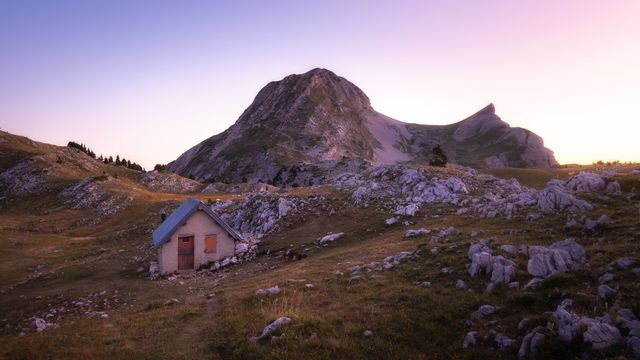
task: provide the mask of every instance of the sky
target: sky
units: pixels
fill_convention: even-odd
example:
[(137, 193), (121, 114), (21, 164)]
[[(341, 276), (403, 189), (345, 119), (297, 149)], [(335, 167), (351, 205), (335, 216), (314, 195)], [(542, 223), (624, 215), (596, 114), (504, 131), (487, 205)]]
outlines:
[(61, 0), (0, 0), (0, 130), (63, 146), (70, 140), (85, 143), (98, 154), (123, 156), (150, 169), (157, 163), (169, 162), (194, 145), (232, 125), (264, 85), (293, 73), (302, 73), (316, 67), (327, 68), (353, 82), (367, 94), (375, 110), (406, 123), (445, 124), (460, 121), (492, 102), (498, 115), (511, 125), (527, 128), (541, 135), (560, 163), (590, 163), (597, 160), (640, 161), (640, 1), (632, 0), (401, 1), (271, 1)]

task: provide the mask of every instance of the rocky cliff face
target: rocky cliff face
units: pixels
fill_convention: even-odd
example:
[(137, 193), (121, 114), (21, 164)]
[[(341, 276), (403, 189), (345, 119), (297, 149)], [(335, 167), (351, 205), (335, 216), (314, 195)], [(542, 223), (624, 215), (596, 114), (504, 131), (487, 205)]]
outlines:
[(395, 120), (377, 112), (372, 108), (369, 99), (357, 86), (328, 70), (315, 69), (301, 75), (290, 75), (279, 81), (269, 83), (259, 92), (254, 101), (231, 127), (224, 132), (209, 138), (190, 149), (168, 165), (167, 169), (184, 176), (192, 176), (201, 181), (277, 181), (285, 173), (290, 178), (291, 172), (301, 171), (320, 172), (346, 161), (357, 161), (376, 165), (406, 162), (425, 162), (429, 160), (431, 148), (436, 144), (443, 145), (452, 163), (481, 167), (549, 167), (556, 164), (552, 151), (545, 149), (541, 138), (526, 129), (512, 128), (495, 114), (492, 104), (467, 119), (455, 124), (444, 126), (408, 124)]

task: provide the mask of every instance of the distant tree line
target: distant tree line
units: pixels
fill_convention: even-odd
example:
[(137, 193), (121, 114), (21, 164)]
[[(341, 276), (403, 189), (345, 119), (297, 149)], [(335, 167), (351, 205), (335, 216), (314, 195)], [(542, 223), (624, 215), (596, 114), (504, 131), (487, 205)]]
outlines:
[[(115, 159), (111, 156), (106, 156), (100, 155), (97, 160), (101, 161), (106, 164), (110, 164), (118, 166), (122, 166), (130, 169), (143, 172), (144, 168), (140, 165), (124, 158), (121, 159), (117, 154)], [(92, 158), (96, 159), (96, 155), (92, 150), (83, 144), (72, 141), (69, 141), (66, 147), (78, 149)]]
[(608, 166), (617, 165), (639, 165), (640, 163), (640, 162), (630, 161), (624, 162), (618, 161), (620, 160), (609, 161), (605, 162), (601, 160), (596, 161), (592, 162), (592, 165), (600, 165), (600, 166), (604, 165)]
[(84, 145), (85, 144), (80, 144), (73, 141), (69, 141), (67, 145), (67, 147), (78, 149), (91, 157), (95, 159), (96, 157), (95, 153), (89, 148)]
[(102, 161), (106, 164), (110, 164), (118, 166), (122, 166), (130, 169), (143, 172), (144, 168), (140, 165), (136, 163), (126, 159), (123, 156), (122, 160), (117, 154), (115, 159), (111, 156), (108, 157), (100, 155), (98, 159), (98, 160)]

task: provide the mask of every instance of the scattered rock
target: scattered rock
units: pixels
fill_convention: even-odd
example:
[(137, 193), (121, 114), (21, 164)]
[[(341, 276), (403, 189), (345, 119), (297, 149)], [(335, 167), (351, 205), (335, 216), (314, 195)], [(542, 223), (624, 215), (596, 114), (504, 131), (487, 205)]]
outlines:
[(157, 279), (160, 275), (159, 263), (156, 261), (152, 261), (150, 264), (149, 269), (149, 273), (151, 280)]
[(518, 359), (524, 359), (528, 358), (535, 359), (539, 346), (544, 342), (545, 338), (544, 334), (541, 332), (541, 328), (536, 328), (525, 335), (521, 344), (518, 354)]
[(463, 348), (466, 348), (477, 345), (476, 344), (476, 338), (477, 332), (475, 331), (469, 331), (465, 336), (463, 343)]
[(604, 300), (612, 296), (616, 293), (616, 290), (606, 285), (603, 284), (598, 286), (598, 296)]
[(615, 327), (606, 323), (602, 322), (593, 322), (588, 328), (586, 332), (583, 334), (584, 342), (591, 343), (594, 349), (603, 349), (609, 347), (618, 343), (622, 340), (622, 336), (619, 330)]
[(636, 264), (637, 262), (637, 260), (636, 259), (624, 257), (625, 258), (620, 258), (614, 262), (612, 263), (614, 264), (621, 269), (625, 269)]
[(516, 265), (513, 261), (507, 259), (502, 256), (494, 256), (487, 252), (488, 248), (486, 245), (480, 243), (470, 245), (469, 254), (472, 260), (472, 261), (469, 271), (470, 276), (474, 277), (483, 272), (490, 275), (491, 275), (491, 283), (509, 283), (515, 275), (517, 270)]
[(574, 193), (585, 192), (595, 192), (604, 190), (605, 186), (605, 181), (599, 176), (593, 173), (585, 172), (581, 172), (568, 180), (565, 186), (568, 190)]
[(335, 233), (327, 235), (318, 239), (319, 246), (320, 245), (325, 245), (330, 242), (333, 242), (343, 237), (345, 233), (341, 232), (339, 233)]
[(594, 220), (588, 219), (585, 222), (584, 227), (586, 231), (591, 232), (598, 230), (604, 229), (610, 222), (610, 218), (605, 214), (601, 215), (598, 219)]
[(278, 285), (273, 286), (273, 287), (265, 289), (258, 289), (256, 292), (256, 296), (260, 297), (271, 296), (277, 295), (281, 290)]
[(255, 343), (269, 336), (275, 332), (278, 328), (291, 322), (291, 319), (287, 317), (280, 317), (268, 325), (267, 325), (259, 336), (250, 338), (249, 341)]
[(568, 311), (564, 308), (571, 305), (571, 301), (565, 302), (564, 300), (563, 303), (557, 307), (556, 311), (553, 314), (555, 320), (558, 333), (558, 337), (560, 341), (567, 343), (572, 342), (576, 339), (578, 331), (578, 325), (579, 317), (575, 314)]
[(366, 330), (363, 333), (363, 335), (365, 338), (369, 338), (373, 336), (373, 332), (370, 330)]
[(419, 209), (419, 205), (414, 203), (407, 205), (398, 209), (398, 210), (394, 212), (395, 215), (406, 216), (414, 216), (415, 214)]
[(390, 218), (389, 218), (385, 220), (385, 224), (388, 225), (392, 225), (398, 222), (398, 218), (394, 217)]
[(583, 247), (577, 243), (574, 239), (569, 238), (552, 244), (550, 248), (546, 248), (541, 246), (533, 246), (529, 247), (529, 254), (530, 258), (528, 262), (527, 269), (530, 274), (539, 277), (547, 277), (553, 274), (564, 272), (570, 269), (577, 267), (586, 261), (585, 251)]
[(461, 290), (467, 289), (467, 287), (466, 283), (462, 280), (458, 279), (456, 282), (455, 287), (458, 289), (463, 289)]
[(514, 345), (515, 344), (515, 340), (503, 334), (499, 333), (495, 336), (494, 340), (499, 349), (505, 349), (510, 347)]
[(32, 327), (35, 331), (40, 332), (44, 331), (48, 326), (47, 322), (43, 319), (39, 318), (34, 318), (33, 322), (32, 323)]
[(538, 206), (541, 211), (545, 213), (548, 213), (556, 211), (568, 211), (573, 212), (589, 210), (593, 209), (593, 205), (592, 205), (586, 201), (578, 199), (567, 190), (563, 181), (559, 180), (551, 180), (543, 190), (539, 193), (538, 200)]
[(516, 246), (512, 245), (502, 245), (498, 247), (500, 250), (508, 253), (512, 255), (517, 253), (517, 249)]
[(599, 283), (602, 284), (612, 281), (614, 279), (614, 275), (610, 273), (606, 273), (600, 277), (599, 278)]
[(440, 236), (442, 237), (446, 237), (454, 234), (455, 232), (455, 228), (453, 227), (449, 227), (445, 229), (440, 231)]
[(419, 228), (421, 229), (411, 230), (407, 230), (405, 234), (405, 238), (409, 238), (416, 237), (423, 235), (429, 234), (431, 231), (427, 229), (423, 228)]
[(155, 191), (175, 193), (188, 193), (197, 192), (203, 185), (197, 181), (186, 178), (170, 172), (159, 172), (154, 170), (144, 173), (140, 180), (141, 184)]
[(496, 307), (486, 304), (488, 305), (482, 305), (475, 311), (471, 314), (471, 317), (475, 319), (480, 320), (486, 316), (493, 314), (496, 310)]

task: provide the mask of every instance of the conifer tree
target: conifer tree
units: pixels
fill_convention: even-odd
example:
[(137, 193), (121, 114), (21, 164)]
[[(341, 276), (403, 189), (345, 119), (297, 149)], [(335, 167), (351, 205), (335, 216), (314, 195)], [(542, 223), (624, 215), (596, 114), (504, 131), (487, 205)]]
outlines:
[(432, 150), (432, 154), (431, 159), (429, 163), (432, 166), (445, 167), (448, 161), (448, 159), (445, 153), (440, 144), (437, 144)]

